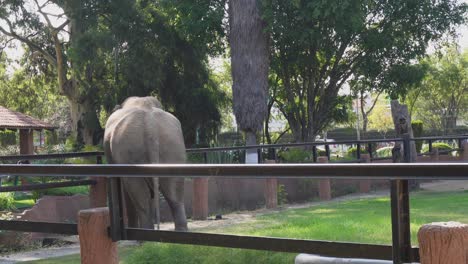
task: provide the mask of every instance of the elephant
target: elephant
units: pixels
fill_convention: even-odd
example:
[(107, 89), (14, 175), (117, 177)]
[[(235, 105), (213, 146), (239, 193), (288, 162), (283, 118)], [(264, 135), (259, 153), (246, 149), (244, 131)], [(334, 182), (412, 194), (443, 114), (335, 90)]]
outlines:
[[(109, 164), (147, 164), (164, 163), (177, 164), (186, 162), (186, 151), (180, 122), (176, 117), (162, 109), (162, 105), (156, 97), (128, 97), (121, 106), (117, 106), (108, 119), (105, 127), (104, 140), (104, 151)], [(128, 227), (154, 229), (155, 209), (154, 200), (159, 201), (159, 190), (162, 193), (170, 208), (174, 221), (176, 231), (188, 231), (185, 209), (183, 201), (184, 197), (184, 178), (139, 178), (123, 177), (121, 181), (128, 219)]]

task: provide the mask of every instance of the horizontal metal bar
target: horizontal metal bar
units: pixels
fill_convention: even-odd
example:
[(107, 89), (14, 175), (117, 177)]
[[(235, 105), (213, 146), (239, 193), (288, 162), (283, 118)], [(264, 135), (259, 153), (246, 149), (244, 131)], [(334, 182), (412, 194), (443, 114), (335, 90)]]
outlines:
[(0, 230), (4, 230), (26, 232), (51, 233), (57, 234), (72, 235), (77, 235), (78, 233), (77, 228), (77, 224), (65, 223), (58, 223), (42, 222), (28, 221), (6, 220), (0, 220)]
[(84, 157), (103, 156), (105, 152), (99, 152), (95, 151), (97, 152), (78, 152), (64, 153), (48, 154), (44, 154), (20, 155), (0, 156), (0, 161), (15, 160), (31, 160), (52, 159), (58, 159), (75, 158)]
[(270, 148), (293, 147), (315, 146), (332, 145), (355, 144), (377, 143), (382, 142), (390, 142), (403, 141), (403, 138), (394, 138), (392, 139), (386, 139), (364, 140), (356, 140), (338, 141), (316, 142), (293, 143), (281, 144), (259, 145), (244, 146), (228, 147), (202, 148), (191, 149), (187, 149), (187, 153), (198, 153), (209, 152), (230, 151), (252, 149), (266, 149)]
[(97, 181), (91, 180), (78, 180), (76, 181), (57, 182), (51, 183), (35, 184), (16, 186), (8, 186), (0, 187), (0, 192), (25, 191), (36, 190), (37, 190), (53, 188), (68, 187), (76, 186), (91, 185), (95, 185)]
[(361, 164), (244, 164), (170, 164), (106, 165), (0, 165), (0, 175), (39, 176), (59, 176), (80, 177), (84, 176), (103, 177), (200, 177), (257, 178), (323, 178), (346, 179), (448, 179), (455, 180), (468, 179), (468, 163), (420, 163), (368, 164)]
[(468, 139), (468, 134), (466, 134), (464, 135), (445, 136), (441, 136), (425, 137), (421, 137), (410, 139), (413, 140), (447, 140), (464, 139)]
[[(126, 228), (127, 239), (131, 240), (148, 241), (154, 241), (168, 243), (199, 245), (210, 246), (233, 248), (274, 251), (278, 252), (307, 253), (336, 257), (361, 258), (392, 260), (392, 247), (388, 245), (382, 245), (364, 244), (341, 242), (319, 241), (282, 238), (262, 237), (231, 235), (204, 233), (184, 232), (162, 231), (132, 228)], [(414, 251), (419, 250), (414, 247)]]

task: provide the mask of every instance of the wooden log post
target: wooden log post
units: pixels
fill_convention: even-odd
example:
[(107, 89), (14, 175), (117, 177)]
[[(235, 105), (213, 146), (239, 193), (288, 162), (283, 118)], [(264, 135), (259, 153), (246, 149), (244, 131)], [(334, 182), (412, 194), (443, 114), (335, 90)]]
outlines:
[(78, 215), (78, 229), (80, 244), (81, 264), (93, 264), (97, 263), (108, 264), (119, 264), (117, 248), (117, 243), (112, 241), (108, 234), (108, 228), (110, 224), (109, 208), (105, 207), (100, 208), (96, 208), (85, 210), (81, 210)]
[[(320, 200), (331, 200), (331, 184), (330, 179), (320, 179), (319, 182), (319, 196)], [(324, 156), (321, 156), (317, 158), (318, 163), (328, 163), (328, 157)]]
[(441, 222), (437, 223), (434, 223), (423, 225), (418, 232), (420, 263), (423, 264), (453, 264), (458, 263), (463, 264), (468, 263), (468, 225), (455, 222)]
[[(264, 195), (266, 208), (271, 209), (276, 209), (278, 206), (278, 198), (277, 191), (278, 193), (277, 184), (277, 179), (275, 178), (268, 178), (265, 180)], [(276, 160), (265, 160), (265, 163), (270, 164), (274, 164)]]
[(208, 216), (209, 211), (208, 204), (208, 178), (196, 178), (193, 180), (193, 184), (192, 215), (192, 219), (197, 220), (206, 220)]
[[(369, 193), (371, 189), (371, 181), (368, 179), (364, 179), (366, 180), (360, 180), (359, 183), (359, 189), (361, 193)], [(370, 154), (361, 154), (361, 161), (364, 163), (370, 163), (371, 161)]]

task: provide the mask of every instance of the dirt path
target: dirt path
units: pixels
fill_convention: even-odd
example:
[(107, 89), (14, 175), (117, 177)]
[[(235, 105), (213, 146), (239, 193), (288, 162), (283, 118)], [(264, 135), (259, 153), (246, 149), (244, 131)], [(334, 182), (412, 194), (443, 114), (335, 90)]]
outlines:
[[(221, 220), (192, 221), (188, 221), (189, 229), (193, 231), (201, 231), (213, 228), (220, 228), (230, 226), (241, 223), (246, 223), (255, 222), (258, 215), (269, 214), (289, 209), (307, 208), (315, 206), (344, 201), (380, 197), (389, 195), (389, 191), (379, 191), (367, 194), (352, 194), (335, 198), (329, 201), (321, 201), (297, 204), (291, 204), (275, 210), (264, 209), (260, 209), (253, 211), (241, 211), (223, 215)], [(42, 249), (26, 252), (17, 253), (4, 256), (0, 256), (0, 263), (8, 264), (63, 256), (79, 253), (79, 245), (77, 236), (71, 236), (66, 239), (74, 243), (68, 246), (56, 248), (50, 248)], [(429, 191), (457, 191), (468, 190), (468, 181), (439, 181), (437, 182), (425, 183), (421, 185), (421, 189)], [(173, 230), (173, 223), (162, 223), (160, 227), (163, 230)], [(135, 245), (135, 242), (122, 241), (120, 245), (125, 246)]]

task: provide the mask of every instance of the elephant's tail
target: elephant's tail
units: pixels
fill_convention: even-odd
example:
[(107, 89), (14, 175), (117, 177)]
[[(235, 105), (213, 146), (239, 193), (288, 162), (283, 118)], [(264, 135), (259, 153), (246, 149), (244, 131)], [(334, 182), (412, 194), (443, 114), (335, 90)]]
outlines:
[(159, 182), (159, 178), (155, 177), (153, 177), (154, 194), (153, 203), (154, 201), (155, 215), (157, 230), (160, 230), (160, 204), (159, 199), (160, 201)]

